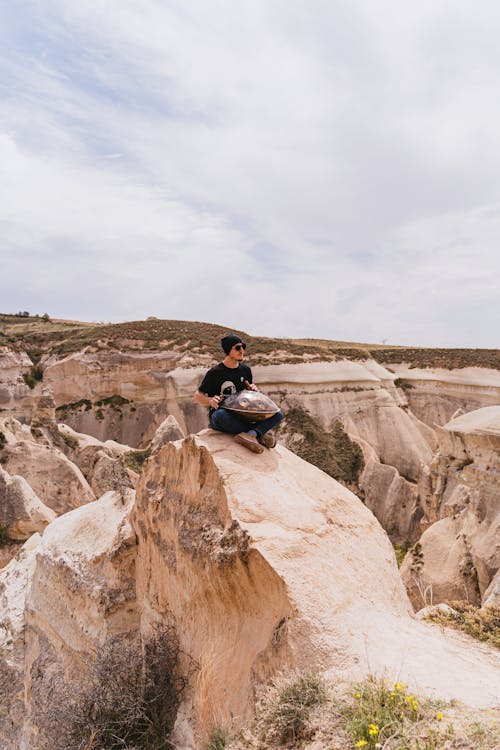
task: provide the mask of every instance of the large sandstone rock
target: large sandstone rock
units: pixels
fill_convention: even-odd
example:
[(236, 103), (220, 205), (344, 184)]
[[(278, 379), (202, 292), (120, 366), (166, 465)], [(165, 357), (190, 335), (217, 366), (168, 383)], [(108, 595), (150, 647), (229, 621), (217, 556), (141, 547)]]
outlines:
[(10, 476), (0, 465), (0, 523), (6, 536), (12, 540), (26, 540), (36, 532), (42, 532), (47, 525), (55, 518), (56, 514), (41, 501), (24, 478), (17, 476)]
[[(26, 434), (24, 439), (17, 439), (25, 429), (20, 424), (15, 434), (11, 429), (7, 436), (14, 435), (13, 439), (9, 438), (2, 451), (1, 458), (2, 467), (10, 474), (22, 476), (29, 484), (45, 505), (52, 509), (58, 514), (64, 513), (71, 509), (95, 500), (95, 496), (81, 471), (56, 447), (46, 444), (38, 444), (31, 436)], [(13, 419), (8, 422), (12, 426)]]
[(200, 749), (215, 726), (241, 723), (253, 713), (254, 686), (284, 666), (321, 667), (337, 678), (356, 678), (371, 672), (402, 680), (421, 692), (480, 706), (492, 705), (497, 699), (498, 659), (492, 650), (413, 619), (388, 538), (370, 511), (350, 491), (282, 447), (255, 456), (225, 435), (208, 431), (196, 437), (164, 446), (145, 463), (133, 512), (133, 529), (128, 520), (134, 492), (112, 493), (57, 518), (45, 531), (29, 576), (23, 625), (26, 652), (17, 638), (15, 671), (7, 673), (12, 687), (1, 721), (2, 750), (37, 750), (54, 744), (54, 732), (60, 733), (60, 702), (72, 703), (101, 645), (118, 638), (147, 641), (148, 635), (163, 623), (174, 623), (185, 662), (196, 665), (175, 729), (178, 743)]
[(29, 372), (33, 364), (25, 352), (16, 352), (6, 347), (0, 347), (0, 410), (7, 410), (16, 417), (23, 418), (29, 418), (37, 397), (26, 384), (23, 378), (23, 373)]
[(155, 452), (168, 443), (184, 438), (185, 436), (177, 421), (173, 415), (169, 415), (165, 421), (158, 427), (152, 440), (150, 446), (151, 453)]
[[(349, 491), (281, 446), (256, 457), (234, 443), (229, 436), (208, 431), (179, 444), (170, 444), (148, 461), (141, 476), (133, 520), (139, 538), (138, 599), (142, 614), (141, 627), (146, 633), (158, 616), (174, 615), (183, 648), (199, 665), (199, 676), (191, 687), (191, 735), (184, 736), (186, 746), (197, 745), (215, 726), (229, 723), (231, 715), (241, 720), (252, 712), (253, 684), (284, 664), (328, 669), (333, 676), (354, 678), (372, 672), (403, 680), (421, 692), (461, 699), (479, 705), (493, 703), (499, 674), (495, 655), (470, 643), (465, 657), (462, 640), (411, 619), (409, 603), (399, 577), (392, 548), (385, 533), (369, 510)], [(478, 666), (471, 674), (469, 658)]]
[(19, 733), (25, 717), (24, 689), (25, 683), (24, 665), (25, 657), (25, 603), (27, 590), (35, 568), (35, 554), (41, 540), (40, 534), (35, 534), (24, 545), (17, 555), (0, 573), (0, 696), (0, 746), (4, 750), (18, 750)]
[(89, 484), (94, 495), (98, 497), (107, 492), (135, 486), (130, 473), (124, 463), (123, 457), (132, 450), (129, 446), (120, 444), (111, 440), (103, 442), (91, 436), (76, 432), (66, 424), (58, 424), (58, 431), (66, 445), (66, 450), (70, 459), (81, 471)]
[(62, 702), (70, 700), (79, 689), (85, 678), (85, 673), (99, 648), (109, 640), (124, 635), (133, 638), (137, 632), (138, 619), (135, 601), (135, 536), (127, 519), (134, 499), (134, 491), (128, 490), (123, 493), (108, 493), (99, 500), (60, 516), (47, 529), (37, 550), (36, 563), (26, 597), (25, 710), (25, 720), (4, 750), (29, 750), (50, 745), (51, 734), (57, 729), (57, 711)]
[(439, 451), (429, 467), (421, 487), (421, 498), (425, 514), (424, 523), (429, 526), (420, 539), (417, 551), (409, 554), (402, 567), (402, 574), (414, 601), (422, 605), (422, 591), (435, 602), (447, 599), (467, 599), (474, 602), (480, 602), (500, 566), (500, 406), (492, 406), (462, 415), (452, 420), (442, 428), (438, 428)]
[(396, 376), (404, 381), (405, 391), (411, 411), (423, 422), (431, 426), (435, 424), (443, 425), (451, 419), (458, 409), (468, 412), (484, 407), (498, 405), (500, 401), (500, 371), (493, 369), (474, 367), (469, 367), (458, 369), (430, 368), (417, 368), (404, 363), (390, 366)]

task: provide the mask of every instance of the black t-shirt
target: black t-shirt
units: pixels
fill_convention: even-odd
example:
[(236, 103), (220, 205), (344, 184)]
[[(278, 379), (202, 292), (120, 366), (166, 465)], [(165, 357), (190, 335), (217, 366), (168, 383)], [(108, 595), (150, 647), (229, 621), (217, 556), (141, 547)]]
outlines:
[(212, 368), (206, 373), (200, 386), (199, 391), (211, 397), (217, 395), (229, 395), (245, 389), (245, 380), (252, 384), (252, 377), (251, 368), (240, 362), (236, 368), (231, 368), (227, 367), (221, 362)]

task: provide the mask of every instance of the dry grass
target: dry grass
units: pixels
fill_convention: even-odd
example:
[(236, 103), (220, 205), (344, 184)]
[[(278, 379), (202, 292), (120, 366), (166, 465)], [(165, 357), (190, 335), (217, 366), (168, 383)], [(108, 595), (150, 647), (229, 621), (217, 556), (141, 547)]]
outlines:
[[(352, 685), (327, 683), (320, 675), (309, 674), (303, 675), (293, 674), (280, 676), (263, 695), (257, 707), (257, 717), (254, 724), (230, 739), (222, 730), (218, 735), (220, 744), (208, 746), (207, 750), (269, 750), (282, 747), (294, 750), (406, 750), (499, 750), (498, 712), (474, 711), (450, 703), (422, 700), (407, 690), (405, 685), (370, 676), (360, 683)], [(291, 731), (295, 725), (299, 731)]]
[(487, 643), (496, 648), (500, 648), (500, 607), (490, 607), (482, 609), (465, 601), (451, 601), (446, 603), (452, 608), (454, 612), (442, 612), (438, 610), (429, 615), (426, 619), (461, 631), (480, 641)]
[(84, 681), (80, 675), (77, 691), (69, 684), (60, 684), (57, 691), (52, 691), (50, 701), (39, 707), (42, 738), (39, 750), (165, 750), (171, 747), (170, 736), (179, 703), (193, 671), (193, 666), (189, 665), (187, 677), (180, 674), (179, 661), (181, 654), (173, 628), (164, 627), (142, 645), (119, 638), (106, 643), (89, 666)]

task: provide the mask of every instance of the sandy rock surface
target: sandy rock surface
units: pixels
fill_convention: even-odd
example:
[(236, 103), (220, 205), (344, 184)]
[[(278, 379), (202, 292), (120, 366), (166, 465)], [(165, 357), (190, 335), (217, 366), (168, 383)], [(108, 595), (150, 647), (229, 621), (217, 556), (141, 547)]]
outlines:
[(420, 549), (418, 555), (408, 554), (400, 571), (416, 606), (449, 599), (464, 599), (480, 604), (500, 566), (500, 406), (486, 407), (457, 417), (438, 430), (439, 450), (427, 470), (425, 484), (420, 487), (425, 519), (431, 525), (419, 539)]
[(5, 750), (18, 750), (19, 731), (25, 716), (24, 694), (25, 624), (25, 606), (27, 590), (34, 573), (36, 551), (41, 541), (40, 534), (35, 534), (24, 545), (15, 557), (0, 573), (0, 694), (2, 699), (0, 703), (0, 746)]
[(51, 735), (57, 724), (57, 701), (64, 701), (69, 691), (76, 692), (97, 649), (109, 639), (137, 632), (137, 613), (135, 603), (135, 536), (128, 522), (128, 516), (135, 497), (133, 490), (122, 493), (109, 492), (97, 501), (76, 509), (56, 519), (46, 530), (36, 555), (36, 563), (26, 595), (25, 658), (26, 719), (15, 744), (4, 749), (29, 750), (40, 747)]
[(430, 368), (421, 369), (401, 363), (390, 367), (397, 377), (404, 379), (411, 387), (404, 390), (411, 410), (421, 420), (432, 427), (434, 424), (443, 425), (448, 422), (459, 408), (467, 412), (488, 406), (500, 404), (500, 371), (486, 368), (470, 367), (458, 369)]
[(0, 465), (0, 523), (9, 539), (17, 541), (24, 541), (36, 532), (43, 532), (44, 528), (57, 517), (55, 512), (43, 503), (23, 477), (17, 476), (10, 476)]
[(78, 468), (60, 451), (53, 447), (29, 441), (21, 441), (16, 444), (5, 449), (1, 465), (11, 474), (17, 474), (23, 476), (43, 502), (58, 514), (64, 513), (71, 509), (95, 500), (95, 496), (85, 478)]
[(385, 533), (369, 510), (343, 486), (281, 447), (257, 456), (234, 444), (229, 436), (207, 431), (183, 443), (166, 446), (146, 468), (141, 479), (133, 521), (139, 537), (138, 596), (144, 615), (140, 626), (147, 629), (152, 612), (173, 611), (182, 637), (182, 647), (199, 662), (202, 679), (192, 694), (199, 728), (208, 729), (215, 713), (219, 722), (227, 721), (229, 714), (243, 717), (250, 712), (252, 679), (270, 669), (291, 662), (301, 667), (318, 666), (343, 678), (355, 678), (372, 671), (403, 680), (420, 693), (461, 700), (479, 707), (496, 704), (500, 664), (496, 652), (412, 618), (409, 603), (397, 570), (393, 551)]

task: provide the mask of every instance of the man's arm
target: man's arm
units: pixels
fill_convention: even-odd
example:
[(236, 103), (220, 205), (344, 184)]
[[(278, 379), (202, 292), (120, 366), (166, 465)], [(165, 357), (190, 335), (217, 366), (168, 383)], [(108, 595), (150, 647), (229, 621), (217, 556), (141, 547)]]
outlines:
[(193, 396), (193, 401), (203, 406), (210, 407), (217, 409), (222, 396), (216, 395), (211, 397), (203, 393), (198, 389)]

